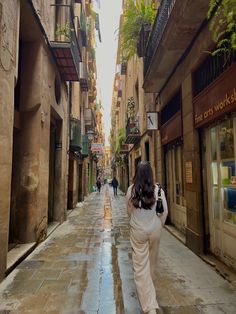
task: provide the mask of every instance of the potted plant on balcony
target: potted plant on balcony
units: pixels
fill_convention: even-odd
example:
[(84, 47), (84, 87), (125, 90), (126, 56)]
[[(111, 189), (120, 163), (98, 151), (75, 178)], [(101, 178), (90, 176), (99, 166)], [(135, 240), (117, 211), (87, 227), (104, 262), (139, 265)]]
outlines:
[(71, 33), (70, 23), (68, 22), (66, 23), (64, 24), (66, 25), (63, 25), (57, 24), (57, 27), (55, 32), (56, 38), (57, 40), (62, 41), (70, 41), (70, 31)]
[(125, 140), (125, 130), (124, 128), (120, 128), (118, 131), (118, 136), (116, 142), (116, 153), (119, 154), (121, 149), (121, 147)]
[(147, 24), (152, 25), (154, 21), (156, 15), (156, 11), (155, 6), (151, 0), (147, 5), (145, 0), (139, 0), (135, 1), (131, 0), (128, 0), (124, 12), (124, 21), (123, 25), (121, 29), (121, 46), (122, 56), (128, 60), (130, 58), (137, 52), (137, 46), (140, 32), (142, 27)]
[(130, 133), (135, 134), (139, 134), (138, 120), (135, 113), (135, 102), (133, 97), (132, 97), (128, 99), (127, 108), (127, 112), (128, 118), (127, 123), (128, 121)]

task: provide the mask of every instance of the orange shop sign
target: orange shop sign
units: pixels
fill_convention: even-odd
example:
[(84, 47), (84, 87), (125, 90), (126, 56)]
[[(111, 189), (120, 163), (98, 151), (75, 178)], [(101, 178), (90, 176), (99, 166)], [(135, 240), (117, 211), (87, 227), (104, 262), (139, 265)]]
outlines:
[(199, 96), (195, 97), (193, 101), (194, 109), (194, 124), (196, 128), (202, 127), (204, 125), (228, 113), (236, 110), (236, 91), (235, 78), (236, 73), (234, 65), (222, 75), (203, 92)]

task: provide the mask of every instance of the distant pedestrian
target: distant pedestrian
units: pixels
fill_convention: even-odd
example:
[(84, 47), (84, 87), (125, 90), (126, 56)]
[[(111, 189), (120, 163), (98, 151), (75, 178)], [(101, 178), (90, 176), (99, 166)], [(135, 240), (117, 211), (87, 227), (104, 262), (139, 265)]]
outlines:
[[(161, 313), (156, 297), (154, 282), (156, 278), (156, 271), (160, 240), (162, 227), (163, 227), (168, 213), (167, 204), (164, 192), (159, 186), (154, 184), (153, 179), (153, 173), (149, 162), (140, 162), (137, 167), (137, 169), (133, 180), (133, 184), (128, 188), (127, 195), (127, 210), (130, 217), (130, 240), (132, 248), (132, 257), (134, 273), (134, 278), (138, 295), (143, 312), (151, 314), (157, 313), (157, 309), (159, 309), (159, 313)], [(164, 212), (158, 216), (156, 213), (156, 209), (157, 199), (162, 201)]]
[(118, 181), (115, 176), (114, 177), (111, 184), (112, 184), (114, 195), (115, 196), (117, 196), (117, 193)]
[(97, 180), (96, 184), (98, 192), (100, 193), (101, 187), (101, 181), (100, 176)]

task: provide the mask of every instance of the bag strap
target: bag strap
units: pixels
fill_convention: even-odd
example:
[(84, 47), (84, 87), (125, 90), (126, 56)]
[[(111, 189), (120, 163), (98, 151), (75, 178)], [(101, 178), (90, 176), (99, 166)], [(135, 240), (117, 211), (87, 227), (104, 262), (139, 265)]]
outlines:
[(160, 184), (156, 184), (158, 187), (158, 197), (161, 197), (161, 185)]

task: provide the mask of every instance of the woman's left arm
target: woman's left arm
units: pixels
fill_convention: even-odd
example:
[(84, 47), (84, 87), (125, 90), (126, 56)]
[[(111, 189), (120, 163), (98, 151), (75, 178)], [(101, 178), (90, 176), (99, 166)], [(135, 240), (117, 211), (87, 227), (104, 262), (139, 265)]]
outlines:
[(126, 196), (127, 212), (130, 217), (132, 210), (132, 204), (130, 199), (131, 197), (131, 190), (132, 186), (130, 186), (127, 191)]

